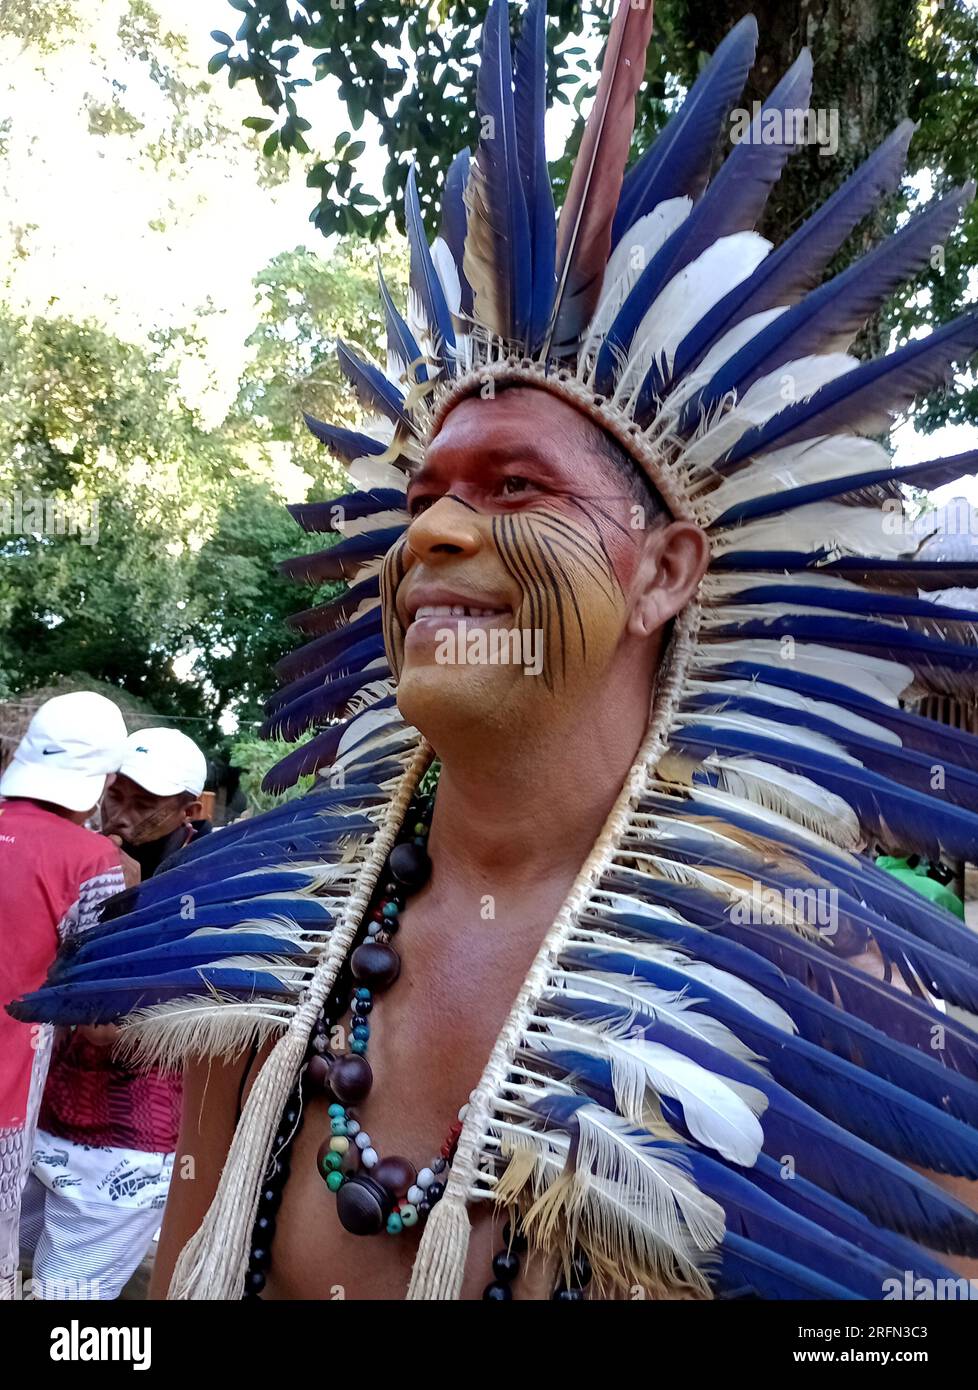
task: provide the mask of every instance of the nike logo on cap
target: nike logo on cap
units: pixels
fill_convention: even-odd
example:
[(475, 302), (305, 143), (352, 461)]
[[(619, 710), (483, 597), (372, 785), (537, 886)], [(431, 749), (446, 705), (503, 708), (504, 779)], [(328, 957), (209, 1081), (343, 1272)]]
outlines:
[(62, 748), (56, 747), (43, 748), (42, 752), (43, 756), (62, 754), (66, 751)]

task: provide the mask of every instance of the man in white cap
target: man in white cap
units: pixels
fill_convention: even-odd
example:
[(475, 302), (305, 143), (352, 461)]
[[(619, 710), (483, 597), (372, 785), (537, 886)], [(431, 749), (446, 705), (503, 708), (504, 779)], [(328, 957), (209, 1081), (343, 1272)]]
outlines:
[[(75, 692), (51, 698), (38, 709), (0, 782), (0, 972), (0, 1005), (43, 981), (61, 940), (94, 924), (101, 903), (124, 887), (119, 848), (105, 837), (85, 828), (110, 778), (121, 765), (127, 733), (121, 712), (109, 699), (92, 692)], [(0, 1299), (13, 1297), (17, 1263), (20, 1201), (50, 1054), (51, 1028), (20, 1024), (0, 1009)]]
[[(21, 1227), (22, 1249), (32, 1257), (32, 1296), (45, 1299), (117, 1297), (144, 1257), (158, 1227), (169, 1187), (179, 1126), (182, 1092), (181, 1076), (133, 1066), (112, 1053), (119, 1029), (110, 1026), (76, 1029), (59, 1037), (51, 1063), (30, 1171), (24, 1193)], [(145, 880), (167, 859), (200, 833), (201, 798), (207, 774), (206, 758), (194, 742), (179, 731), (161, 727), (137, 731), (128, 737), (119, 771), (102, 801), (102, 830), (139, 865)]]

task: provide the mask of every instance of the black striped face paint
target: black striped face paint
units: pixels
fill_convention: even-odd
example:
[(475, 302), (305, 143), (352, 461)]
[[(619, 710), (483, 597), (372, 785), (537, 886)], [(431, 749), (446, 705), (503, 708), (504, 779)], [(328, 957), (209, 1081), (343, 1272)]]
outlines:
[(380, 579), (384, 639), (403, 714), (424, 731), (484, 725), (496, 718), (528, 730), (534, 719), (560, 722), (559, 702), (569, 705), (604, 695), (613, 662), (625, 639), (645, 532), (635, 497), (571, 407), (544, 392), (523, 389), (489, 401), (465, 400), (453, 409), (408, 487), (408, 508), (413, 521), (384, 559)]

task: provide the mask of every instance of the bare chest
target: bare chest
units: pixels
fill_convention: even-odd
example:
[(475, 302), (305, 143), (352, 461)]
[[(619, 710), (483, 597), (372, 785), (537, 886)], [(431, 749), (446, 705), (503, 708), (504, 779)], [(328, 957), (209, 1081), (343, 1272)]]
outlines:
[[(550, 921), (551, 901), (512, 906), (501, 916), (482, 918), (480, 903), (425, 904), (420, 900), (404, 909), (397, 946), (403, 964), (398, 982), (378, 997), (369, 1018), (368, 1060), (375, 1078), (369, 1095), (354, 1111), (380, 1157), (401, 1156), (419, 1170), (437, 1160), (460, 1111), (478, 1082)], [(265, 1298), (400, 1299), (405, 1295), (420, 1235), (419, 1227), (394, 1235), (353, 1236), (338, 1222), (336, 1196), (328, 1190), (317, 1169), (318, 1146), (329, 1137), (328, 1094), (311, 1098), (292, 1150), (291, 1171), (279, 1213)], [(492, 1255), (502, 1247), (502, 1217), (494, 1221), (488, 1203), (471, 1203), (472, 1235), (462, 1297), (478, 1299), (492, 1278)], [(515, 1291), (516, 1297), (547, 1297), (550, 1273), (529, 1265)]]

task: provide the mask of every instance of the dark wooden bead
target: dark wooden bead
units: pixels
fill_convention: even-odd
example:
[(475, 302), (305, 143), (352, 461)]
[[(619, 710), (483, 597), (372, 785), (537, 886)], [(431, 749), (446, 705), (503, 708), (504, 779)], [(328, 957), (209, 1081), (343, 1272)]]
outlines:
[(417, 1176), (416, 1168), (405, 1158), (398, 1156), (391, 1156), (381, 1160), (371, 1172), (371, 1177), (380, 1184), (394, 1197), (400, 1197), (415, 1183)]
[(400, 972), (401, 964), (399, 955), (391, 946), (368, 942), (357, 947), (352, 955), (350, 963), (354, 977), (360, 982), (376, 990), (386, 989), (396, 981)]
[(355, 1104), (364, 1100), (369, 1093), (373, 1082), (372, 1069), (364, 1056), (350, 1053), (341, 1055), (334, 1060), (330, 1074), (330, 1088), (338, 1101), (343, 1104)]
[(493, 1282), (486, 1287), (483, 1292), (482, 1297), (483, 1301), (511, 1301), (513, 1297), (511, 1288), (507, 1284), (498, 1282)]
[(518, 1254), (524, 1254), (529, 1246), (527, 1240), (518, 1225), (514, 1234), (511, 1222), (507, 1221), (503, 1229), (503, 1242), (507, 1249), (511, 1249)]
[(306, 1071), (306, 1079), (310, 1086), (319, 1089), (324, 1089), (328, 1086), (331, 1063), (324, 1055), (315, 1055), (309, 1061)]
[(499, 1251), (493, 1258), (492, 1263), (493, 1272), (498, 1280), (510, 1282), (516, 1278), (520, 1270), (520, 1261), (517, 1255), (508, 1250)]
[(390, 855), (389, 865), (392, 878), (412, 891), (416, 891), (427, 881), (431, 873), (431, 861), (425, 849), (409, 841), (395, 846)]
[(338, 1217), (344, 1228), (351, 1233), (361, 1235), (377, 1234), (384, 1229), (389, 1215), (393, 1208), (393, 1201), (387, 1191), (365, 1174), (360, 1174), (343, 1184), (336, 1195)]

